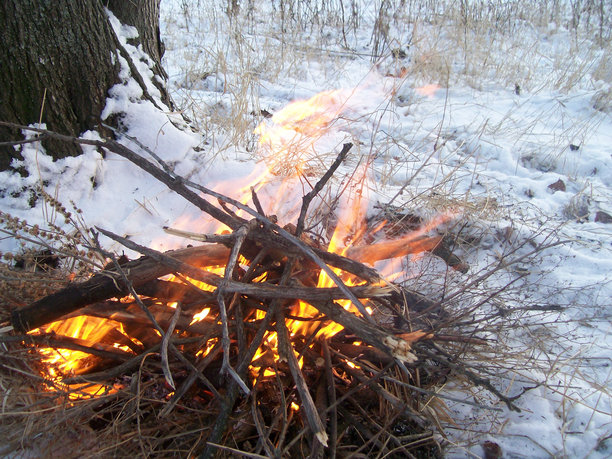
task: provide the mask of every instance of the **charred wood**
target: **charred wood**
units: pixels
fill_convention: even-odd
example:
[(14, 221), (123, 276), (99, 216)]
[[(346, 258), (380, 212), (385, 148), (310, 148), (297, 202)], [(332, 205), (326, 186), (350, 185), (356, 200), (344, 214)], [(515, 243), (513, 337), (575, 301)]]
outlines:
[[(108, 270), (96, 274), (90, 279), (85, 282), (70, 284), (60, 291), (43, 298), (25, 307), (14, 310), (11, 316), (11, 322), (15, 330), (19, 332), (25, 332), (54, 321), (67, 314), (87, 305), (113, 297), (126, 295), (128, 291), (115, 270)], [(206, 245), (167, 252), (168, 256), (194, 266), (202, 266), (224, 264), (230, 251), (222, 245)], [(159, 277), (169, 274), (172, 270), (166, 266), (146, 256), (127, 263), (123, 268), (135, 289)]]

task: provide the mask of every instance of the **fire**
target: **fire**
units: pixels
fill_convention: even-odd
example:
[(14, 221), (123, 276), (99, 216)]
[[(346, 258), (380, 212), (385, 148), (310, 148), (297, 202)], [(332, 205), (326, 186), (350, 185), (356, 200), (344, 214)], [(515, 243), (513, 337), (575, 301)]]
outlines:
[[(294, 102), (274, 115), (271, 120), (258, 126), (254, 132), (259, 135), (259, 152), (267, 167), (258, 167), (237, 187), (235, 183), (219, 185), (219, 192), (234, 196), (246, 205), (251, 198), (251, 189), (263, 193), (265, 184), (278, 180), (274, 187), (276, 195), (264, 202), (264, 208), (274, 214), (281, 208), (283, 216), (295, 215), (303, 187), (295, 187), (296, 179), (302, 179), (322, 165), (318, 142), (331, 132), (333, 125), (348, 108), (347, 101), (353, 92), (345, 90), (323, 92), (307, 100)], [(385, 241), (370, 249), (367, 245), (355, 246), (366, 230), (370, 236), (384, 233), (385, 220), (372, 229), (368, 228), (366, 217), (369, 201), (369, 171), (366, 164), (354, 170), (351, 180), (340, 195), (337, 210), (337, 223), (326, 250), (369, 264), (389, 258), (395, 258), (406, 254), (418, 244), (431, 250), (437, 242), (435, 238), (424, 238), (428, 232), (453, 218), (455, 214), (449, 212), (440, 215), (418, 230), (393, 241)], [(118, 332), (127, 340), (131, 339), (123, 330), (123, 325), (117, 321), (85, 316), (80, 316), (52, 323), (31, 333), (56, 335), (74, 339), (87, 346), (94, 347), (103, 342), (116, 349), (129, 353), (131, 348), (107, 337)], [(287, 313), (305, 320), (287, 320), (287, 326), (292, 337), (323, 339), (330, 339), (343, 329), (341, 325), (321, 316), (320, 312), (310, 304), (300, 301)], [(48, 377), (55, 381), (89, 371), (89, 354), (74, 350), (46, 348), (40, 351), (44, 356)], [(274, 377), (274, 367), (278, 361), (276, 332), (268, 331), (253, 360), (262, 364), (250, 366), (253, 379)], [(189, 282), (202, 290), (214, 292), (216, 287), (192, 279), (170, 275), (165, 280), (176, 282)], [(192, 315), (191, 326), (206, 319), (212, 313), (209, 306)], [(334, 283), (325, 272), (320, 271), (317, 287), (334, 287)], [(338, 269), (333, 270), (349, 287), (361, 282)], [(89, 385), (82, 390), (92, 394), (102, 393), (107, 389), (100, 385)], [(431, 85), (416, 90), (420, 94), (433, 96), (439, 86)], [(212, 338), (196, 355), (200, 357), (207, 355), (217, 340)], [(401, 274), (401, 267), (389, 264), (392, 268), (384, 274), (390, 278)], [(347, 311), (358, 313), (349, 300), (337, 300)], [(247, 320), (261, 321), (266, 314), (260, 310), (256, 310)], [(223, 276), (225, 270), (223, 266), (202, 268)], [(192, 226), (194, 221), (180, 220), (175, 226)], [(211, 232), (222, 233), (228, 228), (218, 225)], [(241, 258), (240, 264), (246, 268), (250, 261)], [(368, 313), (374, 314), (366, 299), (365, 304)], [(169, 303), (169, 309), (176, 308), (177, 303)], [(300, 407), (293, 402), (292, 409), (297, 411)], [(254, 282), (266, 280), (264, 274)], [(298, 362), (303, 365), (303, 356)]]
[[(51, 323), (39, 329), (32, 330), (29, 334), (36, 335), (43, 334), (74, 339), (75, 344), (97, 348), (101, 348), (100, 343), (105, 341), (107, 334), (119, 332), (127, 339), (131, 339), (124, 332), (122, 323), (109, 319), (105, 319), (88, 316), (78, 316)], [(58, 384), (65, 378), (85, 373), (90, 369), (91, 361), (90, 354), (81, 351), (62, 348), (49, 347), (40, 349), (46, 371), (46, 377)], [(78, 384), (70, 387), (70, 395), (73, 399), (88, 396), (96, 396), (115, 391), (99, 384)], [(115, 342), (108, 346), (128, 353), (131, 352), (129, 347)]]
[[(367, 170), (363, 169), (355, 175), (356, 185), (353, 192), (347, 194), (341, 205), (337, 223), (327, 249), (330, 252), (344, 255), (351, 246), (351, 240), (359, 236), (365, 229), (365, 221), (368, 199)], [(307, 322), (297, 321), (288, 321), (287, 325), (289, 329), (308, 336), (320, 326), (320, 322), (314, 321)], [(336, 322), (328, 321), (329, 323), (319, 329), (316, 336), (329, 339), (345, 328)], [(305, 302), (301, 301), (295, 314), (303, 317), (314, 318), (320, 315), (317, 309)], [(317, 287), (335, 287), (334, 281), (322, 270), (318, 278)], [(357, 279), (346, 277), (340, 269), (332, 269), (348, 286), (357, 285)], [(345, 309), (356, 313), (356, 310), (349, 300), (337, 300)]]
[(307, 100), (293, 102), (283, 109), (274, 114), (270, 121), (262, 123), (256, 128), (255, 133), (260, 136), (259, 141), (259, 151), (272, 174), (293, 177), (308, 174), (319, 166), (318, 162), (321, 154), (316, 148), (315, 144), (323, 135), (329, 133), (331, 124), (347, 109), (347, 101), (352, 92), (345, 90), (334, 90), (320, 93)]
[(210, 308), (205, 308), (200, 311), (200, 312), (193, 315), (193, 319), (190, 324), (191, 325), (198, 322), (202, 321), (203, 319), (207, 317), (210, 312)]

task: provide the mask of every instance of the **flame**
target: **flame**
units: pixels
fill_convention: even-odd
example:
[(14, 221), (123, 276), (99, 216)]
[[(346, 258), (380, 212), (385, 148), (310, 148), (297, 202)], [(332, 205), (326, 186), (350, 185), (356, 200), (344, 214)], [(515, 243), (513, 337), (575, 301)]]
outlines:
[[(348, 100), (356, 91), (340, 90), (322, 92), (307, 100), (296, 101), (274, 114), (271, 119), (259, 125), (254, 131), (259, 137), (259, 154), (263, 161), (241, 179), (234, 177), (231, 182), (219, 183), (213, 187), (220, 193), (233, 196), (246, 205), (252, 198), (251, 190), (266, 198), (262, 203), (267, 212), (289, 218), (297, 216), (307, 177), (316, 170), (326, 168), (321, 153), (321, 140), (331, 132), (334, 125), (348, 109)], [(382, 232), (387, 222), (380, 222), (374, 229), (367, 229), (366, 216), (369, 203), (369, 171), (366, 163), (356, 169), (340, 197), (336, 213), (338, 220), (326, 250), (370, 264), (389, 258), (383, 273), (390, 280), (403, 274), (402, 263), (396, 263), (398, 257), (421, 250), (432, 250), (441, 238), (425, 236), (433, 229), (453, 218), (456, 214), (449, 212), (439, 215), (418, 230), (393, 241), (381, 241), (372, 246), (358, 244), (366, 230), (371, 237)], [(92, 346), (101, 341), (113, 330), (124, 333), (122, 323), (112, 320), (81, 316), (53, 323), (31, 333), (51, 333), (80, 340)], [(304, 320), (287, 319), (287, 326), (292, 337), (326, 339), (331, 338), (343, 329), (341, 325), (322, 317), (317, 308), (300, 300), (289, 313)], [(42, 350), (48, 377), (55, 381), (88, 371), (89, 355), (84, 352), (47, 348)], [(273, 368), (279, 359), (276, 332), (268, 331), (255, 355), (250, 370), (253, 378), (269, 378), (276, 374)], [(190, 231), (221, 234), (229, 229), (219, 223), (204, 222), (201, 218), (185, 215), (174, 222), (173, 227)], [(184, 276), (180, 279), (172, 275), (167, 280), (177, 282), (186, 280), (202, 290), (213, 292), (215, 287)], [(110, 390), (102, 385), (80, 385), (70, 387), (94, 395)], [(358, 285), (362, 281), (338, 269), (333, 270), (348, 286)], [(334, 287), (334, 283), (325, 272), (321, 270), (317, 282), (317, 287)], [(209, 317), (211, 309), (206, 307), (193, 315), (190, 326)], [(438, 84), (415, 89), (419, 95), (433, 97), (438, 89)], [(218, 340), (212, 339), (196, 355), (200, 357), (207, 355)], [(359, 314), (349, 300), (338, 300), (339, 304), (348, 311)], [(256, 310), (248, 320), (261, 322), (266, 311)], [(201, 268), (222, 276), (225, 270), (223, 266)], [(115, 343), (111, 346), (130, 352), (128, 347)], [(366, 299), (364, 303), (369, 314), (374, 314)], [(247, 266), (249, 261), (241, 258), (240, 265)], [(253, 281), (265, 281), (266, 273)], [(299, 405), (293, 403), (291, 408), (299, 411)], [(153, 245), (167, 245), (162, 240)], [(238, 215), (250, 218), (237, 210)], [(301, 368), (304, 358), (298, 359)], [(177, 308), (174, 302), (169, 308)], [(302, 186), (296, 186), (299, 179)]]
[[(77, 340), (84, 345), (96, 347), (98, 343), (103, 342), (107, 334), (114, 331), (118, 331), (128, 339), (121, 323), (113, 320), (86, 316), (78, 316), (51, 323), (41, 328), (30, 331), (29, 334), (53, 334), (59, 337), (71, 338)], [(90, 369), (91, 363), (90, 354), (85, 352), (61, 348), (48, 347), (39, 349), (45, 368), (46, 376), (60, 386), (65, 387), (61, 382), (64, 378), (81, 374)], [(77, 399), (89, 396), (96, 396), (116, 392), (116, 388), (109, 388), (104, 384), (71, 384), (69, 395), (71, 399)], [(131, 350), (128, 346), (113, 343), (112, 347), (128, 352)]]
[(193, 315), (193, 318), (189, 325), (193, 325), (193, 324), (201, 321), (205, 318), (207, 317), (210, 312), (210, 308), (205, 308), (200, 311), (200, 312)]
[[(368, 200), (368, 171), (363, 167), (355, 175), (355, 180), (352, 191), (345, 196), (338, 214), (338, 220), (327, 249), (330, 252), (344, 255), (351, 246), (351, 241), (357, 239), (366, 227), (365, 222)], [(287, 325), (289, 329), (307, 336), (316, 331), (316, 338), (330, 338), (342, 330), (343, 326), (336, 322), (330, 321), (323, 326), (320, 321), (314, 320), (310, 321), (288, 321)], [(313, 319), (320, 315), (317, 309), (305, 302), (300, 301), (295, 315)], [(316, 286), (322, 288), (335, 286), (334, 282), (325, 271), (321, 271)], [(347, 277), (344, 272), (334, 267), (333, 272), (337, 275), (349, 286), (357, 285), (359, 281), (352, 277)], [(339, 304), (346, 310), (357, 313), (356, 309), (349, 300), (338, 300)]]
[(295, 101), (273, 115), (270, 121), (260, 124), (255, 130), (255, 134), (259, 135), (259, 146), (260, 154), (268, 166), (269, 171), (273, 174), (284, 176), (300, 176), (308, 173), (310, 169), (318, 167), (316, 162), (321, 153), (315, 147), (315, 143), (325, 134), (329, 133), (331, 124), (347, 109), (347, 101), (352, 92), (347, 90), (340, 89), (321, 92), (307, 100)]

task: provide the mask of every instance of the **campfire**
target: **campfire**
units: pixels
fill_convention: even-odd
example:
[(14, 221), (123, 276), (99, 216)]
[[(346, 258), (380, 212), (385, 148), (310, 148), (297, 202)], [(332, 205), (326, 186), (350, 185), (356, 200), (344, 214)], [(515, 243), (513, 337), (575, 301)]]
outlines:
[[(129, 159), (193, 204), (219, 224), (215, 232), (205, 234), (174, 228), (165, 231), (197, 245), (162, 253), (100, 228), (94, 230), (95, 242), (100, 233), (143, 255), (134, 261), (97, 249), (110, 261), (103, 270), (12, 312), (13, 341), (23, 343), (41, 357), (37, 368), (47, 391), (64, 394), (68, 407), (92, 403), (92, 430), (104, 429), (121, 419), (138, 423), (140, 433), (125, 440), (143, 443), (139, 435), (147, 436), (146, 455), (172, 450), (178, 455), (222, 455), (282, 457), (388, 454), (406, 457), (416, 454), (436, 455), (437, 445), (432, 427), (444, 413), (444, 404), (429, 388), (458, 368), (443, 344), (479, 342), (476, 338), (438, 333), (437, 327), (445, 318), (440, 303), (393, 281), (406, 277), (406, 259), (428, 253), (442, 260), (452, 269), (464, 272), (469, 268), (453, 252), (453, 237), (437, 231), (458, 216), (450, 211), (428, 219), (387, 207), (375, 215), (366, 215), (367, 166), (357, 165), (351, 177), (343, 177), (345, 190), (332, 204), (321, 197), (354, 147), (348, 142), (322, 172), (317, 142), (346, 109), (342, 93), (329, 92), (278, 113), (269, 124), (258, 127), (268, 175), (244, 186), (246, 196), (230, 197), (179, 177), (157, 157), (157, 165), (114, 141), (89, 141)], [(307, 189), (293, 215), (275, 215), (275, 200), (262, 200), (260, 195), (273, 177), (297, 180)], [(478, 383), (477, 376), (464, 369), (461, 374)], [(189, 426), (190, 434), (181, 433), (181, 422)], [(218, 207), (202, 196), (216, 197)]]

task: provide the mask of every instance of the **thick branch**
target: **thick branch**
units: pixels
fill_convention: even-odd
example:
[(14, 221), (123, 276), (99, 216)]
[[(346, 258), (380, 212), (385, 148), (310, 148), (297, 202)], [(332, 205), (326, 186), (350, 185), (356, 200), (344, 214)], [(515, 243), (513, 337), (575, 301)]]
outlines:
[[(11, 317), (12, 324), (17, 332), (26, 332), (51, 322), (84, 306), (115, 296), (124, 296), (128, 290), (120, 282), (118, 274), (114, 269), (98, 273), (85, 282), (70, 284), (60, 291), (43, 298), (22, 308), (14, 310)], [(223, 264), (227, 258), (229, 251), (226, 247), (215, 245), (206, 245), (167, 252), (168, 256), (177, 260), (197, 266), (216, 265)], [(172, 272), (171, 268), (158, 262), (150, 257), (143, 257), (128, 263), (122, 267), (136, 289), (154, 279)]]

